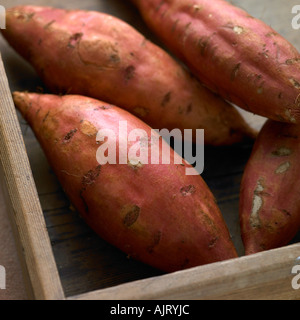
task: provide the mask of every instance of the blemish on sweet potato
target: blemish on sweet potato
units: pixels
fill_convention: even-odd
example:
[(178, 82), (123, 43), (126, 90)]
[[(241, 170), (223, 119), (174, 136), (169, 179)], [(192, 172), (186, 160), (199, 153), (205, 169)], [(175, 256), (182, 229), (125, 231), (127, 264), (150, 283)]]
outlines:
[(215, 237), (210, 241), (208, 246), (209, 248), (213, 248), (216, 244), (219, 238), (217, 235), (216, 237)]
[(122, 209), (127, 211), (125, 216), (123, 220), (123, 224), (128, 228), (132, 226), (138, 219), (140, 214), (141, 208), (136, 205), (128, 207)]
[(132, 79), (134, 77), (136, 68), (132, 65), (128, 66), (125, 70), (125, 77), (126, 81), (128, 81)]
[(290, 217), (292, 216), (290, 212), (284, 209), (279, 210), (282, 212), (287, 216)]
[(159, 10), (163, 4), (164, 2), (164, 0), (163, 0), (156, 6), (155, 10), (156, 12), (159, 11)]
[(76, 127), (75, 129), (72, 130), (66, 134), (63, 140), (63, 143), (66, 143), (70, 141), (73, 137), (77, 131)]
[(207, 226), (210, 230), (210, 234), (213, 238), (217, 237), (219, 232), (216, 224), (213, 220), (211, 216), (202, 210), (199, 210), (200, 218), (203, 224)]
[(176, 29), (177, 25), (179, 21), (179, 19), (178, 19), (173, 23), (172, 27), (171, 32), (174, 33)]
[(76, 178), (80, 178), (80, 176), (76, 174), (68, 172), (67, 170), (61, 170), (61, 173), (63, 173), (69, 176), (75, 177)]
[(257, 94), (263, 94), (263, 87), (259, 87), (257, 90)]
[(295, 100), (295, 105), (298, 107), (300, 107), (300, 94), (298, 94)]
[(95, 127), (92, 123), (86, 120), (82, 120), (80, 123), (80, 131), (84, 134), (90, 137), (97, 135), (98, 130)]
[(15, 12), (14, 10), (12, 14), (17, 18), (15, 19), (21, 20), (25, 20), (27, 22), (31, 20), (34, 16), (35, 15), (34, 11), (33, 13), (28, 13), (20, 12), (16, 10)]
[(147, 249), (147, 250), (149, 253), (153, 253), (154, 249), (159, 245), (161, 239), (162, 233), (163, 232), (159, 231), (155, 233), (153, 238), (153, 242)]
[(187, 185), (189, 186), (185, 186), (180, 189), (180, 193), (185, 197), (185, 196), (189, 196), (195, 193), (196, 191), (196, 189), (194, 185)]
[(49, 110), (43, 119), (42, 122), (44, 123), (47, 119), (50, 113), (50, 112)]
[(191, 102), (187, 107), (186, 112), (186, 114), (189, 114), (192, 110), (192, 108), (193, 106)]
[(253, 228), (259, 228), (261, 225), (260, 216), (259, 218), (259, 213), (263, 205), (262, 191), (263, 193), (264, 191), (264, 187), (262, 183), (262, 179), (260, 179), (257, 181), (257, 185), (255, 191), (254, 189), (254, 194), (253, 196), (251, 213), (250, 218), (250, 223)]
[(286, 162), (285, 162), (279, 165), (280, 166), (276, 169), (275, 173), (277, 174), (281, 174), (284, 173), (289, 170), (289, 169), (291, 165), (289, 161), (288, 161)]
[(83, 35), (83, 33), (77, 33), (73, 34), (70, 38), (68, 43), (68, 47), (73, 48), (75, 48), (77, 44), (81, 39)]
[(114, 63), (119, 63), (121, 60), (120, 56), (116, 53), (114, 53), (110, 55), (110, 61)]
[(231, 76), (231, 81), (234, 81), (237, 76), (240, 69), (241, 63), (239, 63), (235, 65), (232, 71)]
[(53, 20), (51, 21), (44, 26), (44, 28), (45, 30), (51, 28), (49, 27), (57, 21), (55, 20)]
[(197, 45), (200, 49), (200, 52), (203, 57), (208, 46), (210, 40), (209, 37), (201, 37), (198, 41)]
[(96, 108), (94, 108), (94, 111), (107, 110), (113, 108), (113, 106), (111, 105), (103, 105), (101, 106), (100, 106)]
[(294, 116), (292, 116), (291, 112), (292, 110), (290, 109), (286, 109), (285, 111), (285, 115), (289, 121), (290, 122), (292, 123), (296, 123), (296, 120)]
[(136, 170), (143, 167), (144, 166), (142, 162), (139, 160), (129, 159), (128, 164), (132, 169)]
[(193, 8), (195, 12), (197, 12), (201, 10), (202, 10), (203, 7), (199, 5), (195, 5), (197, 4), (193, 5)]
[(234, 26), (233, 29), (234, 32), (239, 35), (243, 33), (244, 32), (244, 28), (240, 26)]
[(273, 154), (272, 155), (280, 157), (287, 156), (288, 156), (292, 154), (292, 150), (289, 148), (285, 147), (281, 147), (279, 148), (271, 153)]
[(41, 109), (42, 108), (38, 108), (36, 112), (36, 117), (38, 115)]
[(163, 98), (162, 103), (161, 101), (161, 106), (164, 107), (170, 102), (171, 98), (171, 96), (172, 92), (168, 92), (168, 94), (167, 92)]
[(189, 29), (192, 23), (190, 22), (188, 22), (185, 26), (185, 32)]
[(300, 89), (300, 83), (296, 80), (294, 78), (290, 78), (289, 80), (292, 85), (297, 89)]
[(189, 34), (188, 31), (192, 23), (190, 22), (186, 24), (185, 27), (184, 34), (182, 38), (182, 45), (185, 45), (185, 43), (187, 39)]
[(294, 58), (292, 59), (287, 59), (285, 63), (288, 65), (292, 65), (300, 62), (300, 58)]
[(142, 107), (137, 107), (133, 109), (133, 112), (137, 115), (141, 117), (144, 117), (148, 115), (150, 111), (149, 110), (149, 109)]
[(269, 37), (276, 36), (279, 34), (275, 32), (269, 32), (264, 36)]
[(93, 170), (88, 171), (83, 177), (81, 182), (84, 187), (90, 186), (90, 185), (94, 184), (96, 180), (99, 176), (101, 171), (101, 165), (99, 165)]

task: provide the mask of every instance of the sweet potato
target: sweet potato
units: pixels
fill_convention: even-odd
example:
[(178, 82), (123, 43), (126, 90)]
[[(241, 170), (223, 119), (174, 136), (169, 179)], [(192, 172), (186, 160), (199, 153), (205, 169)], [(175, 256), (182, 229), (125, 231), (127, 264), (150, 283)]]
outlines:
[(205, 88), (165, 51), (149, 41), (141, 34), (126, 23), (109, 15), (95, 12), (64, 10), (47, 7), (25, 6), (20, 6), (7, 10), (6, 30), (2, 30), (4, 36), (12, 46), (26, 59), (31, 63), (52, 93), (63, 94), (79, 94), (103, 100), (126, 109), (141, 119), (155, 129), (205, 129), (205, 144), (216, 145), (228, 145), (242, 141), (245, 137), (256, 138), (256, 132), (250, 128), (235, 108)]
[(246, 254), (249, 254), (282, 246), (288, 244), (296, 234), (300, 227), (300, 165), (299, 161), (300, 157), (300, 126), (276, 121), (268, 120), (262, 129), (254, 145), (253, 151), (246, 166), (241, 185), (240, 206), (240, 217), (242, 236)]
[[(169, 272), (212, 262), (236, 257), (237, 255), (225, 222), (211, 192), (200, 175), (185, 175), (186, 166), (195, 169), (183, 161), (182, 165), (173, 163), (174, 151), (170, 149), (171, 164), (151, 164), (150, 146), (155, 139), (150, 136), (160, 138), (158, 134), (142, 121), (126, 111), (98, 100), (76, 95), (59, 96), (53, 95), (15, 92), (14, 99), (16, 106), (31, 126), (66, 194), (74, 206), (86, 221), (102, 238), (125, 252), (132, 257), (159, 269)], [(117, 158), (119, 158), (119, 144), (127, 138), (119, 135), (119, 122), (127, 121), (128, 133), (137, 128), (146, 132), (150, 140), (146, 141), (140, 139), (140, 143), (149, 150), (148, 164), (143, 162), (135, 163), (130, 160), (124, 164), (106, 164), (100, 165), (96, 158), (97, 150), (102, 144), (97, 144), (96, 137), (98, 130), (111, 130), (115, 133)], [(171, 148), (162, 140), (160, 148)], [(137, 142), (129, 142), (128, 150)]]
[(232, 5), (226, 0), (133, 0), (147, 23), (157, 34), (173, 53), (177, 55), (204, 84), (227, 100), (251, 112), (274, 120), (291, 123), (300, 123), (300, 57), (298, 52), (291, 43), (262, 21), (251, 16), (245, 11)]

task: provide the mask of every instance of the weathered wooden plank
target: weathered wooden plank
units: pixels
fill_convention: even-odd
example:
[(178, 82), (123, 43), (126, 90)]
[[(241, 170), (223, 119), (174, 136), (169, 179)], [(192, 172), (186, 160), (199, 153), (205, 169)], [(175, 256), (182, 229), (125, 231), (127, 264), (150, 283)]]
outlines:
[(62, 299), (64, 295), (58, 275), (43, 217), (33, 177), (31, 171), (21, 131), (16, 114), (4, 67), (0, 55), (0, 155), (6, 189), (8, 196), (12, 219), (19, 238), (19, 242), (25, 261), (30, 282), (32, 286), (34, 297), (38, 299)]
[(212, 264), (154, 278), (132, 282), (124, 285), (71, 297), (68, 299), (77, 300), (162, 300), (166, 299), (175, 300), (214, 300), (221, 299), (240, 300), (245, 299), (249, 300), (294, 299), (300, 300), (300, 292), (292, 287), (292, 279), (295, 275), (291, 273), (293, 266), (297, 263), (296, 260), (300, 253), (300, 244), (296, 244), (291, 246), (253, 255)]

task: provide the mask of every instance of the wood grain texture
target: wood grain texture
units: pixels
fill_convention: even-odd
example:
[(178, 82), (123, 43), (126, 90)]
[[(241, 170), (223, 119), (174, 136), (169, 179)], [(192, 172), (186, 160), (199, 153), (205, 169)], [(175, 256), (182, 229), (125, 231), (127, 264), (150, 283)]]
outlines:
[(0, 290), (0, 300), (25, 300), (28, 298), (28, 294), (26, 291), (25, 281), (23, 273), (24, 266), (21, 265), (18, 255), (17, 250), (16, 242), (15, 240), (11, 222), (8, 213), (7, 215), (8, 208), (6, 204), (6, 197), (3, 193), (7, 186), (3, 186), (4, 182), (3, 175), (3, 171), (2, 173), (0, 181), (1, 182), (0, 189), (0, 257), (0, 265), (4, 267), (6, 272), (6, 286), (5, 290)]
[[(25, 265), (29, 274), (35, 297), (43, 299), (64, 299), (65, 296), (71, 299), (196, 299), (245, 299), (268, 298), (294, 299), (299, 298), (299, 293), (291, 288), (291, 266), (300, 253), (299, 245), (268, 252), (245, 258), (240, 236), (238, 210), (240, 183), (244, 168), (252, 148), (251, 144), (220, 148), (205, 148), (205, 168), (203, 176), (217, 199), (219, 205), (241, 258), (167, 275), (133, 260), (101, 239), (87, 226), (73, 209), (60, 186), (31, 130), (19, 114), (17, 122), (6, 80), (1, 81), (1, 102), (6, 109), (1, 108), (0, 151), (13, 210), (11, 215), (15, 220), (17, 238), (22, 245), (20, 250), (21, 256), (25, 256)], [(30, 5), (47, 5), (72, 9), (76, 8), (106, 12), (124, 20), (132, 25), (152, 41), (164, 47), (160, 42), (147, 28), (135, 9), (128, 1), (120, 0), (69, 0), (64, 2), (56, 0), (31, 0)], [(293, 30), (291, 26), (291, 8), (297, 1), (273, 0), (257, 1), (236, 0), (231, 2), (246, 9), (251, 14), (264, 20), (300, 49), (299, 31)], [(0, 36), (0, 46), (11, 91), (48, 91), (29, 64), (17, 55)], [(259, 129), (266, 119), (240, 110), (250, 124)], [(27, 0), (5, 0), (1, 2), (6, 8), (21, 4), (28, 4)], [(296, 243), (300, 241), (300, 234), (291, 242)], [(23, 138), (29, 160), (29, 164), (24, 148)]]
[(300, 244), (296, 244), (291, 246), (249, 256), (212, 264), (146, 280), (142, 280), (119, 286), (72, 297), (70, 300), (93, 300), (97, 299), (110, 300), (166, 300), (234, 300), (275, 300), (279, 299), (290, 300), (300, 300), (300, 296), (299, 291), (293, 289), (291, 283), (293, 276), (291, 273), (292, 268), (296, 263), (295, 258), (300, 252)]
[(10, 200), (11, 216), (14, 222), (21, 247), (25, 259), (26, 267), (32, 286), (33, 294), (36, 299), (49, 299), (62, 298), (63, 294), (52, 252), (49, 239), (44, 222), (38, 197), (25, 148), (24, 142), (12, 99), (2, 60), (0, 59), (0, 150), (1, 163), (3, 168), (7, 192)]

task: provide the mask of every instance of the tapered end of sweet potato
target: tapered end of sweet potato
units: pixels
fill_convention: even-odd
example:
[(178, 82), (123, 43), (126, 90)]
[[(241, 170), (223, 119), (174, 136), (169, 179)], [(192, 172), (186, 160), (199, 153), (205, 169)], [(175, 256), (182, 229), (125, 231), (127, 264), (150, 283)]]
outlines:
[[(40, 97), (40, 95), (36, 93), (21, 92), (15, 91), (17, 92), (13, 92), (13, 100), (17, 109), (18, 109), (25, 120), (30, 122), (33, 118), (39, 114), (39, 112), (40, 106), (38, 102)], [(43, 99), (44, 108), (43, 109), (45, 110), (49, 108), (55, 108), (55, 104), (60, 98), (59, 96), (45, 95)]]
[[(6, 28), (1, 30), (2, 35), (11, 46), (26, 60), (30, 61), (30, 47), (26, 44), (28, 35), (28, 32), (24, 33), (23, 31), (26, 24), (31, 21), (38, 7), (35, 8), (30, 6), (26, 7), (27, 6), (15, 6), (17, 7), (8, 8), (6, 11)], [(37, 30), (34, 31), (37, 32)]]

